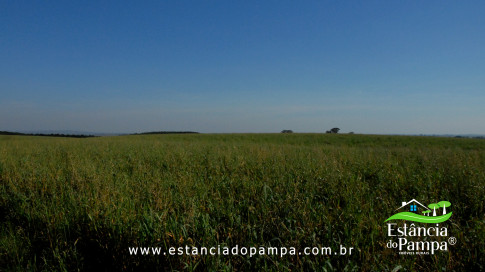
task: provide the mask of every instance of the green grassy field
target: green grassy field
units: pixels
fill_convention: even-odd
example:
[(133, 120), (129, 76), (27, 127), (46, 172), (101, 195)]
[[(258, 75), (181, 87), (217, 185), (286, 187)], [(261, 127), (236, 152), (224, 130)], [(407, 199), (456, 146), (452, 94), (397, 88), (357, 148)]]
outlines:
[[(153, 270), (253, 270), (382, 271), (397, 268), (413, 271), (482, 271), (485, 263), (485, 140), (424, 137), (313, 134), (253, 134), (199, 135), (138, 135), (81, 139), (17, 136), (0, 136), (0, 271)], [(439, 252), (434, 255), (403, 256), (386, 247), (387, 238), (385, 221), (401, 203), (414, 198), (425, 203), (447, 200), (453, 203), (451, 219), (444, 223), (458, 242), (446, 252)], [(285, 246), (299, 248), (329, 246), (335, 248), (340, 244), (356, 248), (350, 256), (220, 256), (131, 256), (127, 247), (154, 246), (164, 249), (181, 246)]]

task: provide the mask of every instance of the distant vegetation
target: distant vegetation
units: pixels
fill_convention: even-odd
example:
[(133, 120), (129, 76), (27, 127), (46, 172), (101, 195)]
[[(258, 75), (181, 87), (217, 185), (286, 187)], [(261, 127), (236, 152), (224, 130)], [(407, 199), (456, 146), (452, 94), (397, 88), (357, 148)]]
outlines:
[(326, 131), (327, 134), (334, 133), (332, 134), (337, 134), (340, 130), (340, 128), (331, 128), (333, 129)]
[(132, 135), (137, 135), (160, 134), (197, 134), (200, 132), (188, 131), (156, 131), (152, 132), (150, 132), (136, 133)]
[[(397, 271), (401, 267), (408, 271), (483, 271), (485, 251), (484, 203), (485, 187), (485, 140), (427, 137), (351, 135), (347, 134), (295, 134), (291, 135), (274, 134), (191, 135), (150, 135), (103, 137), (83, 139), (7, 136), (0, 136), (0, 271), (160, 271), (167, 270), (234, 271)], [(453, 215), (445, 224), (458, 243), (447, 251), (432, 255), (401, 256), (385, 246), (388, 239), (384, 222), (403, 201), (414, 198), (430, 204), (444, 199), (451, 202)], [(356, 248), (352, 256), (280, 256), (258, 255), (252, 257), (239, 255), (223, 256), (129, 256), (128, 247), (160, 246), (165, 252), (170, 247), (209, 246), (285, 246), (298, 248), (330, 246), (335, 250), (340, 245)]]
[(77, 138), (81, 138), (98, 137), (93, 135), (73, 134), (65, 134), (53, 133), (49, 134), (37, 133), (22, 133), (16, 132), (0, 131), (0, 135), (10, 135), (29, 136), (36, 136), (55, 137), (64, 137)]

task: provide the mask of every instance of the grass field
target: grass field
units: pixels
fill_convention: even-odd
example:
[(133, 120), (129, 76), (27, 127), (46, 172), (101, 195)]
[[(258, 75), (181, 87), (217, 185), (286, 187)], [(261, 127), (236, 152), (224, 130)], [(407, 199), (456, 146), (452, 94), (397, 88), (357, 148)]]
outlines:
[[(250, 270), (385, 271), (400, 267), (412, 271), (483, 271), (485, 262), (485, 140), (424, 137), (313, 134), (202, 134), (198, 135), (140, 135), (80, 139), (0, 135), (0, 271), (153, 270)], [(444, 223), (458, 242), (446, 252), (439, 252), (434, 255), (403, 256), (386, 247), (387, 238), (385, 221), (402, 202), (414, 198), (426, 203), (443, 200), (453, 202), (451, 219)], [(142, 246), (175, 247), (188, 245), (201, 246), (242, 246), (335, 247), (341, 244), (356, 249), (350, 256), (196, 256), (129, 256), (128, 247)]]

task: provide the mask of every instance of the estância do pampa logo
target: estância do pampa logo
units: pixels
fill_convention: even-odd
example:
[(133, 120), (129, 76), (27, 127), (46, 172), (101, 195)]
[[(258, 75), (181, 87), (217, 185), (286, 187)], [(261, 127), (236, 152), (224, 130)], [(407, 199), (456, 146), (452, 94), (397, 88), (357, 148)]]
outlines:
[[(389, 217), (385, 222), (387, 222), (387, 235), (391, 238), (387, 244), (387, 247), (399, 250), (399, 254), (405, 254), (409, 255), (424, 254), (424, 255), (433, 254), (437, 251), (448, 251), (448, 245), (454, 245), (456, 241), (455, 237), (448, 237), (448, 228), (439, 224), (449, 220), (452, 215), (450, 209), (451, 203), (447, 201), (441, 201), (437, 203), (432, 203), (426, 206), (414, 199), (407, 202), (402, 202), (402, 206), (396, 209), (397, 213)], [(395, 220), (406, 220), (399, 225), (393, 222)], [(407, 221), (413, 222), (408, 226)], [(423, 223), (426, 225), (422, 226), (418, 223)]]

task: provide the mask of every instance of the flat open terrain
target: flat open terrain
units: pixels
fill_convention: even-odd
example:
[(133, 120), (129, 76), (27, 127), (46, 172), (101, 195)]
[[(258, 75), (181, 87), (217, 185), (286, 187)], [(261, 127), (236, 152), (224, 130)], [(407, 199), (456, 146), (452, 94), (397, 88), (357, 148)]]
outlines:
[[(424, 137), (312, 134), (202, 134), (198, 135), (137, 135), (80, 139), (0, 135), (0, 270), (69, 270), (185, 270), (328, 270), (392, 270), (400, 265), (407, 270), (428, 271), (448, 270), (477, 271), (485, 269), (485, 140)], [(457, 244), (433, 255), (403, 256), (385, 247), (388, 240), (385, 221), (403, 202), (414, 198), (426, 204), (446, 199), (452, 203), (453, 217), (443, 224), (457, 240)], [(327, 246), (337, 249), (339, 245), (355, 248), (351, 256), (241, 256), (131, 256), (127, 247), (146, 246), (160, 247), (164, 250), (185, 245), (204, 246), (284, 246), (298, 248)]]

